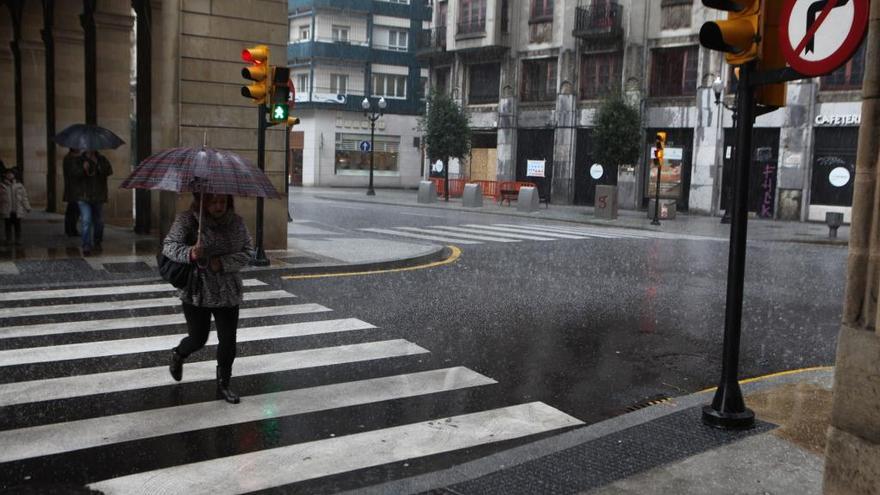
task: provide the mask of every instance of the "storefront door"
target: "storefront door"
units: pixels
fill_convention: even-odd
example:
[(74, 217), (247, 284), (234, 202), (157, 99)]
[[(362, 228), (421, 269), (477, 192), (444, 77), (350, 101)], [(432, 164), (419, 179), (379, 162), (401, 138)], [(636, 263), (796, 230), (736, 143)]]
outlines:
[[(524, 181), (536, 183), (542, 197), (549, 197), (552, 178), (552, 172), (554, 137), (554, 130), (540, 129), (542, 130), (519, 130), (517, 134), (517, 166), (516, 173), (517, 181)], [(527, 175), (528, 164), (530, 160), (544, 161), (544, 178)]]
[(852, 203), (853, 188), (858, 141), (858, 127), (828, 127), (830, 128), (815, 128), (814, 154), (812, 169), (810, 200), (811, 209), (810, 220), (825, 220), (822, 206), (843, 207), (850, 207)]
[[(752, 151), (749, 173), (748, 211), (752, 212), (762, 218), (774, 218), (780, 132), (779, 128), (753, 128)], [(721, 199), (720, 207), (721, 211), (726, 210), (733, 185), (733, 173), (735, 162), (734, 144), (735, 140), (735, 129), (725, 129), (724, 134), (725, 141), (723, 155), (723, 165)]]

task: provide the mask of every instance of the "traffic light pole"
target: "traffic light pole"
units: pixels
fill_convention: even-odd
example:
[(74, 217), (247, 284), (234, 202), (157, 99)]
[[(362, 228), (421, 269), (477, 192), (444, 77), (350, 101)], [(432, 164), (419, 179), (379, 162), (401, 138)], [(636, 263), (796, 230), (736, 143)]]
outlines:
[(703, 406), (702, 419), (705, 424), (720, 428), (731, 429), (748, 428), (754, 425), (754, 412), (746, 407), (738, 381), (738, 367), (741, 330), (748, 214), (748, 185), (752, 132), (755, 114), (754, 95), (751, 78), (755, 68), (755, 62), (749, 62), (741, 66), (740, 79), (737, 90), (737, 128), (735, 158), (735, 175), (729, 255), (721, 379), (711, 405)]
[(654, 161), (657, 165), (657, 180), (655, 194), (655, 202), (654, 213), (651, 225), (661, 225), (659, 219), (659, 211), (660, 189), (660, 185), (662, 166), (662, 161), (655, 157)]
[[(262, 196), (257, 198), (256, 225), (256, 235), (254, 256), (251, 260), (250, 264), (254, 266), (269, 266), (269, 261), (263, 248), (264, 218), (264, 204)], [(265, 171), (265, 137), (267, 125), (266, 120), (266, 108), (264, 103), (258, 106), (258, 138), (257, 161), (258, 168), (262, 171)]]

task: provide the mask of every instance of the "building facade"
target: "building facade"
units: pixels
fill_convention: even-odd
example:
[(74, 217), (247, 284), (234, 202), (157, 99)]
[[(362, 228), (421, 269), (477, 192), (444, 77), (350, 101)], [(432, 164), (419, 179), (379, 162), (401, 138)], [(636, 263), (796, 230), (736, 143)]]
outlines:
[[(431, 87), (449, 93), (469, 111), (475, 136), (472, 155), (459, 173), (472, 179), (533, 181), (556, 203), (592, 204), (596, 184), (617, 184), (622, 208), (644, 208), (654, 193), (650, 162), (654, 131), (668, 132), (666, 164), (661, 180), (663, 198), (677, 202), (677, 209), (720, 216), (729, 194), (724, 180), (732, 163), (733, 120), (731, 111), (736, 78), (721, 54), (700, 47), (698, 33), (702, 24), (724, 14), (693, 0), (434, 0), (432, 26), (423, 32), (416, 53), (429, 66)], [(787, 84), (787, 106), (757, 118), (750, 181), (750, 210), (758, 217), (822, 221), (826, 211), (842, 211), (849, 222), (865, 48), (832, 75)], [(603, 96), (619, 91), (631, 105), (638, 108), (641, 118), (641, 150), (639, 162), (618, 167), (595, 163), (591, 139), (594, 116)], [(526, 164), (531, 160), (545, 161), (545, 178), (528, 177)]]
[[(292, 182), (297, 185), (358, 187), (367, 185), (371, 157), (374, 162), (374, 182), (377, 187), (415, 187), (421, 177), (422, 149), (417, 120), (424, 110), (427, 69), (423, 70), (415, 56), (415, 40), (430, 19), (430, 8), (421, 0), (356, 0), (338, 1), (316, 0), (290, 0), (288, 60), (296, 92), (295, 114), (301, 121), (292, 134)], [(365, 98), (378, 110), (378, 100), (383, 97), (387, 103), (384, 115), (375, 122), (375, 135), (372, 139), (372, 157), (363, 143), (371, 141), (370, 121), (364, 115), (361, 104)]]
[[(54, 1), (6, 0), (0, 3), (0, 37), (7, 41), (0, 50), (0, 87), (9, 95), (20, 93), (21, 97), (0, 99), (0, 157), (8, 167), (18, 167), (34, 205), (49, 212), (64, 212), (62, 162), (67, 150), (54, 143), (54, 135), (73, 123), (89, 123), (108, 128), (127, 142), (117, 149), (104, 151), (115, 171), (109, 180), (109, 197), (103, 213), (109, 223), (163, 236), (178, 211), (190, 206), (190, 194), (131, 191), (117, 187), (142, 158), (167, 148), (204, 145), (231, 150), (257, 163), (257, 108), (241, 95), (242, 48), (265, 43), (272, 51), (271, 64), (284, 64), (287, 36), (287, 0), (106, 0)], [(264, 201), (264, 248), (286, 249), (287, 199)], [(267, 132), (265, 170), (277, 191), (285, 191), (285, 138), (283, 129), (273, 128)], [(256, 200), (242, 197), (236, 203), (236, 211), (244, 218), (252, 232), (256, 232)]]

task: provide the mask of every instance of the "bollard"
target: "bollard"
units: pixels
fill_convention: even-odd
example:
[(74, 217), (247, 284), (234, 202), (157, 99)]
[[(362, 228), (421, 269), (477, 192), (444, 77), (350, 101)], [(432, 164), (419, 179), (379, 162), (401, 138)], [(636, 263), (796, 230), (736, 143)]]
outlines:
[(464, 207), (483, 207), (481, 184), (470, 183), (469, 184), (465, 184), (463, 193), (462, 202)]
[(437, 194), (436, 185), (431, 181), (420, 181), (419, 185), (418, 194), (418, 203), (431, 203), (435, 202), (437, 198)]
[(612, 220), (617, 219), (618, 213), (617, 187), (608, 185), (597, 185), (596, 188), (594, 208), (594, 213), (597, 218), (608, 219)]
[(539, 202), (539, 194), (537, 188), (533, 187), (520, 187), (517, 200), (517, 210), (531, 212), (538, 210)]
[(826, 212), (825, 219), (827, 224), (829, 228), (829, 238), (833, 239), (837, 239), (837, 231), (839, 227), (843, 224), (843, 220), (844, 216), (843, 213), (837, 212)]

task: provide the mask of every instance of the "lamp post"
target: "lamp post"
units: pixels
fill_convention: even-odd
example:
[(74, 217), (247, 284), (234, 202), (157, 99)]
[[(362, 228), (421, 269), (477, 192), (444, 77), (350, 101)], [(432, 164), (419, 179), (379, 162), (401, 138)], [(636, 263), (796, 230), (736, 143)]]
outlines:
[[(721, 158), (722, 172), (722, 181), (723, 185), (722, 196), (726, 201), (722, 200), (724, 211), (721, 220), (721, 224), (729, 224), (731, 220), (730, 215), (732, 201), (731, 190), (731, 179), (730, 174), (725, 172), (729, 167), (724, 166), (724, 155), (722, 150)], [(715, 95), (715, 104), (723, 107), (732, 112), (733, 127), (736, 128), (737, 124), (737, 109), (736, 104), (732, 105), (723, 102), (722, 97), (724, 86), (720, 76), (716, 76), (715, 80), (713, 81), (712, 88)], [(719, 127), (724, 127), (721, 123), (722, 117), (719, 109)]]
[(384, 113), (387, 103), (383, 96), (378, 100), (378, 112), (374, 111), (370, 100), (365, 97), (362, 102), (362, 108), (365, 116), (370, 122), (371, 130), (370, 153), (369, 183), (367, 193), (368, 196), (374, 196), (375, 192), (373, 186), (374, 162), (374, 143), (375, 123)]

